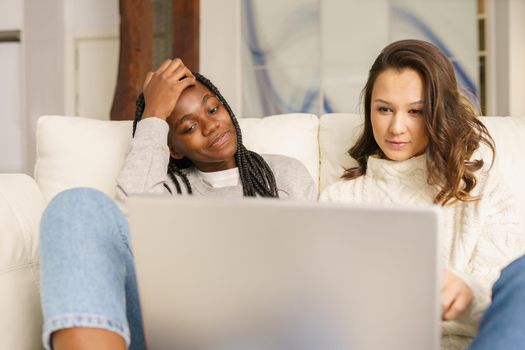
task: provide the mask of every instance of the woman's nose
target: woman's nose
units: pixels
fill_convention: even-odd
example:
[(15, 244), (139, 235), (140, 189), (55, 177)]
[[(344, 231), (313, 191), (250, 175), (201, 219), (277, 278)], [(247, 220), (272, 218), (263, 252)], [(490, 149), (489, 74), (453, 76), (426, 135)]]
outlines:
[(219, 126), (219, 122), (216, 118), (210, 117), (204, 117), (202, 130), (203, 132), (203, 136), (208, 136), (214, 132)]
[(406, 116), (399, 112), (398, 112), (396, 113), (395, 113), (391, 120), (389, 127), (389, 132), (395, 135), (404, 133), (406, 130), (405, 120)]

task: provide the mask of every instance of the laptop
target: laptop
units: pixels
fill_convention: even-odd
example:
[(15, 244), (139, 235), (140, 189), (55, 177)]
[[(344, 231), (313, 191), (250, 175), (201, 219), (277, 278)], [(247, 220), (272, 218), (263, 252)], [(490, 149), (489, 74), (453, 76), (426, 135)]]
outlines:
[(233, 349), (358, 350), (438, 350), (440, 336), (440, 309), (439, 305), (440, 269), (438, 262), (438, 241), (439, 211), (435, 208), (369, 207), (257, 199), (228, 200), (191, 197), (131, 197), (128, 203), (131, 234), (147, 342), (150, 350), (180, 349), (211, 350)]

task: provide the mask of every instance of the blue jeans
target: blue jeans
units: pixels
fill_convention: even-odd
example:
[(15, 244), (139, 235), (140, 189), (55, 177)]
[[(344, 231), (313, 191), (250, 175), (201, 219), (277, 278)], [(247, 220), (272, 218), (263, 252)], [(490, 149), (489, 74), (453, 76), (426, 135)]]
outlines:
[(481, 322), (478, 334), (468, 350), (512, 350), (525, 349), (525, 255), (510, 264), (503, 270), (500, 277), (493, 287), (492, 303), (484, 315)]
[[(106, 329), (121, 335), (132, 350), (146, 349), (133, 259), (131, 251), (128, 223), (124, 215), (111, 199), (97, 190), (82, 188), (65, 191), (56, 196), (43, 214), (41, 225), (41, 291), (44, 320), (43, 340), (46, 349), (50, 349), (50, 336), (52, 332), (62, 329), (76, 327), (89, 327)], [(504, 350), (525, 349), (525, 256), (505, 268), (493, 288), (493, 301), (482, 320), (479, 332), (469, 350)]]
[(111, 199), (99, 191), (85, 188), (64, 191), (53, 199), (44, 213), (41, 222), (41, 293), (44, 321), (43, 342), (46, 349), (51, 349), (50, 338), (52, 332), (62, 329), (76, 327), (101, 328), (115, 332), (124, 338), (130, 349), (137, 350), (146, 348), (145, 344), (141, 313), (127, 220), (121, 211)]

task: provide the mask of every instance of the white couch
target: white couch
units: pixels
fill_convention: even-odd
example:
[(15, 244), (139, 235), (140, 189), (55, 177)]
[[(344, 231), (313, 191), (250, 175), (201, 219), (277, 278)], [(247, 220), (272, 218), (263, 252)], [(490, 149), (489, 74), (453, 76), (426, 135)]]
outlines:
[[(34, 350), (41, 348), (40, 339), (41, 316), (38, 288), (39, 281), (38, 266), (39, 219), (46, 204), (57, 193), (70, 187), (85, 186), (97, 188), (114, 197), (115, 179), (123, 162), (131, 137), (131, 122), (110, 122), (75, 117), (45, 116), (39, 120), (37, 132), (37, 159), (34, 178), (24, 175), (0, 175), (0, 349)], [(344, 167), (355, 163), (346, 153), (360, 127), (361, 121), (357, 115), (345, 114), (329, 114), (321, 117), (305, 114), (290, 114), (260, 119), (240, 119), (245, 146), (260, 153), (277, 153), (294, 157), (302, 161), (318, 183), (321, 190), (340, 176)], [(525, 186), (521, 180), (525, 170), (525, 118), (491, 117), (483, 119), (495, 139), (498, 149), (497, 166), (504, 175), (519, 201), (525, 220)]]

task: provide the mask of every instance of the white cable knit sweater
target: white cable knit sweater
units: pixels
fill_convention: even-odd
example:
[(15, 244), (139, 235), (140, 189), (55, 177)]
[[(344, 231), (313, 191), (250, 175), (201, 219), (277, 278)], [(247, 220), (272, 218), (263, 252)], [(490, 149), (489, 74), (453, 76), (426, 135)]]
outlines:
[[(453, 350), (465, 349), (476, 332), (482, 315), (490, 302), (491, 290), (492, 285), (498, 277), (501, 269), (525, 250), (525, 245), (518, 218), (517, 209), (510, 194), (506, 191), (501, 179), (494, 170), (486, 166), (475, 174), (478, 182), (471, 194), (475, 196), (481, 194), (481, 199), (474, 202), (457, 202), (443, 208), (442, 219), (441, 240), (443, 264), (470, 286), (474, 294), (473, 302), (467, 311), (456, 321), (446, 321), (442, 323), (442, 349)], [(342, 203), (419, 205), (432, 203), (438, 188), (427, 185), (426, 155), (422, 155), (402, 162), (392, 161), (369, 157), (366, 175), (351, 180), (341, 180), (326, 188), (320, 196), (321, 201)]]

